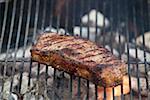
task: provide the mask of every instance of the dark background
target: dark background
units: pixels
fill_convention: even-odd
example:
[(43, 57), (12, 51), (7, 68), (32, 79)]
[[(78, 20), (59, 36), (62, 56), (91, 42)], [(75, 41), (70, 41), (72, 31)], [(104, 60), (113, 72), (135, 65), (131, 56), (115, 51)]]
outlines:
[[(49, 26), (53, 26), (55, 28), (63, 28), (70, 33), (74, 32), (73, 31), (73, 26), (77, 26), (81, 25), (81, 20), (80, 20), (83, 15), (87, 13), (92, 9), (96, 9), (102, 13), (107, 17), (110, 22), (111, 26), (102, 32), (106, 32), (111, 31), (121, 30), (120, 34), (124, 34), (128, 31), (130, 35), (130, 40), (132, 39), (134, 34), (139, 35), (150, 30), (150, 20), (148, 8), (148, 0), (39, 0), (40, 1), (39, 6), (39, 11), (38, 18), (37, 29), (42, 30)], [(7, 18), (4, 36), (3, 47), (2, 52), (4, 52), (5, 51), (10, 31), (11, 17), (12, 19), (13, 1), (15, 0), (10, 0), (8, 9)], [(13, 34), (11, 48), (15, 47), (16, 38), (18, 27), (19, 18), (20, 14), (20, 10), (21, 0), (17, 0), (16, 11), (13, 29)], [(19, 45), (20, 46), (23, 44), (26, 26), (29, 2), (29, 0), (24, 0), (23, 17), (21, 31), (21, 35)], [(30, 29), (35, 27), (34, 25), (36, 9), (36, 4), (38, 0), (33, 0), (32, 0), (31, 17), (30, 22), (30, 26), (29, 24)], [(0, 36), (1, 34), (4, 16), (5, 7), (5, 3), (0, 3)], [(122, 23), (126, 23), (124, 27), (120, 27)], [(44, 16), (44, 9), (45, 11), (45, 19)], [(43, 21), (44, 23), (41, 22)]]

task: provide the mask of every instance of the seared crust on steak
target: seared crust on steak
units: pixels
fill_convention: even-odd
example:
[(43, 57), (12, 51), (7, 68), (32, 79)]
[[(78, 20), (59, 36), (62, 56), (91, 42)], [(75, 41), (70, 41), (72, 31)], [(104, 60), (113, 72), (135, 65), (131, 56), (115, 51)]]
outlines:
[(118, 85), (122, 83), (123, 76), (127, 73), (126, 70), (125, 63), (115, 57), (111, 52), (104, 48), (100, 46), (98, 46), (94, 43), (88, 40), (85, 40), (80, 38), (76, 36), (71, 36), (61, 35), (54, 33), (46, 33), (39, 36), (37, 43), (32, 47), (31, 52), (32, 60), (49, 65), (60, 70), (62, 70), (74, 75), (82, 77), (89, 80), (98, 85), (106, 87), (114, 86)]

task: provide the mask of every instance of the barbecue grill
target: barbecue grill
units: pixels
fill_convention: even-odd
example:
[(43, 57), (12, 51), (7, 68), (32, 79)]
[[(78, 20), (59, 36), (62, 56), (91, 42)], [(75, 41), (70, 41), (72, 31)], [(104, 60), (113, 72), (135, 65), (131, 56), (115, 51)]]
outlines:
[[(43, 100), (47, 99), (54, 100), (68, 99), (66, 100), (75, 99), (87, 99), (85, 100), (94, 99), (99, 99), (99, 93), (98, 86), (93, 84), (87, 80), (83, 79), (80, 77), (76, 77), (65, 72), (59, 71), (50, 67), (31, 60), (30, 53), (29, 51), (32, 44), (36, 43), (36, 37), (40, 34), (46, 32), (56, 32), (60, 34), (73, 35), (79, 35), (90, 40), (102, 45), (107, 48), (119, 58), (125, 60), (128, 67), (129, 86), (130, 92), (127, 94), (123, 94), (123, 87), (121, 84), (121, 95), (115, 97), (115, 90), (113, 87), (111, 92), (112, 96), (111, 100), (112, 99), (127, 99), (125, 100), (131, 99), (150, 100), (150, 53), (150, 48), (146, 45), (149, 40), (146, 40), (146, 31), (150, 36), (149, 30), (150, 32), (150, 0), (104, 0), (4, 0), (0, 1), (0, 69), (0, 100), (6, 99), (15, 100), (29, 100), (34, 98)], [(108, 99), (110, 94), (107, 94), (107, 90), (104, 86), (103, 89), (103, 95), (101, 99)], [(136, 41), (139, 41), (137, 37), (141, 37), (140, 43)], [(35, 73), (35, 76), (32, 74)]]

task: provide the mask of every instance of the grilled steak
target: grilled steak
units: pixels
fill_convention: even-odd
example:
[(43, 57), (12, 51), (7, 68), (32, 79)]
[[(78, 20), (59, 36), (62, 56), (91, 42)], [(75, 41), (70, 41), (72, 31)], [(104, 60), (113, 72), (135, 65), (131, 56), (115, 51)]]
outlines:
[(111, 52), (104, 48), (100, 46), (98, 46), (94, 43), (88, 40), (82, 39), (79, 37), (75, 36), (71, 36), (61, 35), (54, 33), (46, 33), (39, 36), (37, 43), (33, 46), (31, 50), (32, 60), (37, 61), (44, 64), (50, 65), (55, 68), (62, 70), (74, 75), (87, 79), (100, 86), (109, 87), (118, 85), (122, 83), (123, 76), (126, 74), (126, 70), (125, 63), (115, 57)]

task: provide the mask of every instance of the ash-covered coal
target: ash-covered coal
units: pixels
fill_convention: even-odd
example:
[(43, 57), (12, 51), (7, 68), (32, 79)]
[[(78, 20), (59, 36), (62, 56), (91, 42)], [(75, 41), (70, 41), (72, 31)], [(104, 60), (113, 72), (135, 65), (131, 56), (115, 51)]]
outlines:
[[(29, 75), (29, 71), (30, 71), (28, 66), (29, 66), (28, 64), (24, 64), (24, 69), (22, 75), (22, 81), (20, 93), (18, 92), (19, 90), (20, 75), (21, 75), (19, 71), (14, 73), (12, 89), (12, 93), (10, 93), (11, 83), (12, 80), (11, 77), (8, 77), (4, 82), (4, 86), (3, 95), (4, 99), (13, 98), (13, 96), (16, 95), (17, 95), (18, 99), (20, 97), (24, 98), (24, 100), (40, 99), (43, 100), (53, 99), (54, 97), (58, 99), (64, 98), (65, 100), (69, 100), (70, 96), (70, 83), (69, 85), (70, 80), (70, 76), (68, 74), (64, 74), (63, 76), (63, 73), (58, 71), (56, 72), (55, 81), (54, 78), (54, 69), (49, 66), (48, 69), (46, 67), (46, 65), (44, 65), (40, 64), (40, 69), (38, 65), (38, 63), (33, 63), (32, 66), (32, 70), (30, 76)], [(72, 96), (73, 100), (76, 100), (78, 97), (78, 78), (75, 78), (74, 76), (72, 83)], [(83, 99), (86, 97), (86, 81), (82, 79), (81, 78), (80, 91), (80, 98)], [(89, 91), (91, 95), (93, 93), (91, 89)], [(29, 85), (29, 81), (30, 79), (30, 83)], [(39, 72), (38, 73), (38, 68), (39, 70)], [(93, 97), (91, 96), (90, 96), (91, 98)], [(47, 73), (46, 72), (46, 71), (47, 69)], [(16, 98), (16, 96), (14, 97), (15, 98)], [(16, 69), (18, 69), (17, 67)]]

